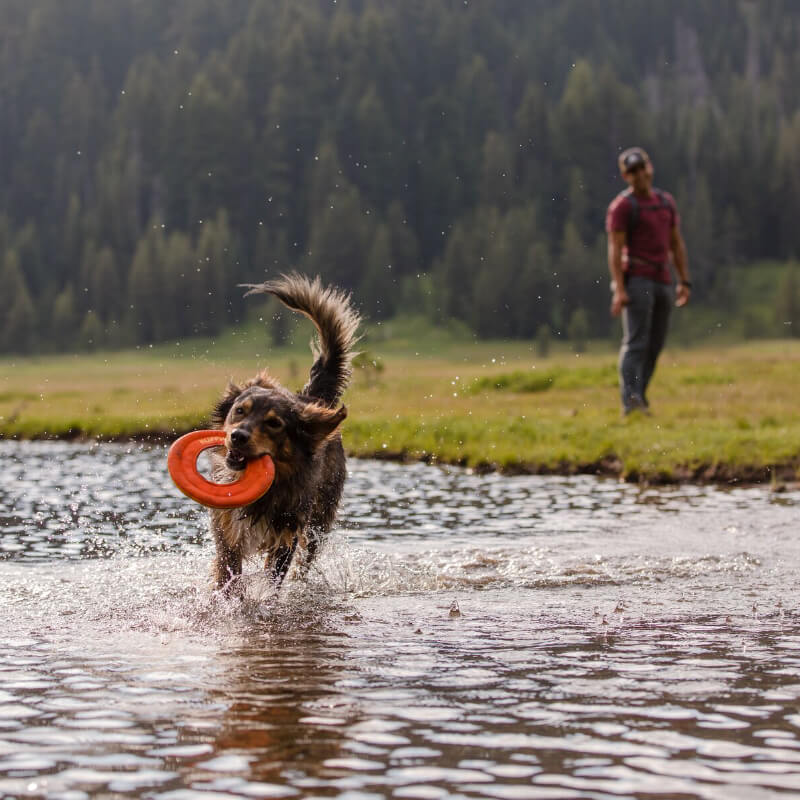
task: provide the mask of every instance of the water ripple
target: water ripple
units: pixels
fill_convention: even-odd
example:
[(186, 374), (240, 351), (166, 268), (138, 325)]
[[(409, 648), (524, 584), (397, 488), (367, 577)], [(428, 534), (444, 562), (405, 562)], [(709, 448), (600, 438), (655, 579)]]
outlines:
[(340, 525), (305, 583), (292, 579), (278, 592), (255, 563), (248, 566), (244, 598), (225, 599), (211, 592), (208, 569), (212, 548), (203, 514), (167, 482), (163, 448), (0, 442), (7, 469), (0, 490), (0, 795), (15, 797), (141, 796), (163, 800), (246, 797), (715, 798), (722, 800), (797, 795), (800, 791), (800, 621), (796, 578), (800, 557), (796, 525), (798, 493), (774, 498), (765, 490), (680, 487), (654, 491), (596, 479), (480, 476), (453, 469), (353, 461)]

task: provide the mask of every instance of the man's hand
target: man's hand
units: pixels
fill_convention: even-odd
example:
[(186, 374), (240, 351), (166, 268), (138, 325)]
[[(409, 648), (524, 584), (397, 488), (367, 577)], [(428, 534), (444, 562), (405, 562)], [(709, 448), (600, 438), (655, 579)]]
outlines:
[(676, 306), (681, 307), (686, 305), (690, 299), (691, 285), (689, 281), (688, 262), (684, 240), (677, 225), (672, 227), (670, 237), (670, 247), (674, 263), (679, 281), (676, 294)]
[(610, 312), (614, 317), (619, 316), (623, 307), (628, 304), (629, 298), (625, 290), (622, 257), (622, 252), (626, 242), (626, 231), (610, 231), (608, 238), (608, 263), (611, 280), (612, 299)]
[(629, 298), (623, 286), (615, 289), (612, 296), (611, 309), (611, 314), (616, 317), (620, 315), (623, 307), (629, 303)]

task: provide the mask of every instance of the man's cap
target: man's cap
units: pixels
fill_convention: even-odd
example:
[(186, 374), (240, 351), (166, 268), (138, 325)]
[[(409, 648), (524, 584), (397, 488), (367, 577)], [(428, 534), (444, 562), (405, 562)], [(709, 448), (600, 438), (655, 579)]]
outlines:
[(631, 147), (622, 152), (619, 156), (618, 161), (621, 172), (625, 173), (638, 166), (649, 162), (649, 158), (646, 152), (641, 147)]

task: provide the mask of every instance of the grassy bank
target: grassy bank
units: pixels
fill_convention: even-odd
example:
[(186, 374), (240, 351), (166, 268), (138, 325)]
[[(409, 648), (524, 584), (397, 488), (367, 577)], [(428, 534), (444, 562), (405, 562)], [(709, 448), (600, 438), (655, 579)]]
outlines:
[[(644, 480), (795, 480), (800, 478), (800, 343), (784, 340), (686, 350), (672, 347), (663, 355), (650, 394), (654, 416), (620, 419), (613, 351), (607, 343), (579, 356), (558, 348), (547, 358), (538, 358), (528, 342), (470, 342), (454, 332), (434, 331), (423, 337), (411, 325), (374, 329), (365, 346), (384, 369), (358, 369), (346, 401), (351, 412), (344, 429), (346, 446), (352, 454), (421, 459), (512, 471), (553, 472), (595, 471)], [(81, 436), (111, 438), (148, 435), (169, 436), (205, 425), (210, 406), (228, 378), (247, 378), (257, 366), (266, 366), (290, 387), (302, 384), (308, 369), (307, 330), (289, 348), (273, 349), (264, 344), (261, 329), (246, 329), (215, 342), (196, 341), (121, 353), (3, 360), (0, 365), (0, 435), (7, 437)]]

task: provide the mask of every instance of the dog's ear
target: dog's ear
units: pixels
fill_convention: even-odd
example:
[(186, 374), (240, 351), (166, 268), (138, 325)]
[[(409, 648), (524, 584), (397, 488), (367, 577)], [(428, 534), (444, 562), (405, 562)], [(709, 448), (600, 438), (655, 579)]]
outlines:
[(230, 381), (223, 395), (212, 410), (211, 417), (212, 424), (216, 427), (221, 427), (236, 399), (242, 393), (242, 388)]
[(301, 425), (315, 442), (321, 442), (333, 434), (347, 415), (347, 410), (344, 405), (337, 410), (313, 403), (305, 406), (300, 415)]

